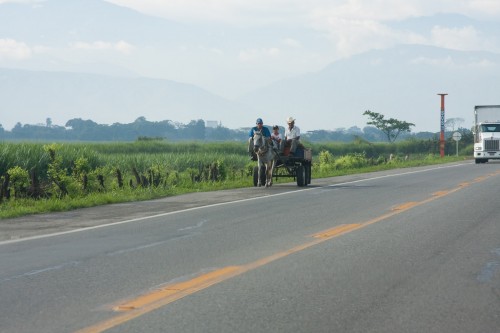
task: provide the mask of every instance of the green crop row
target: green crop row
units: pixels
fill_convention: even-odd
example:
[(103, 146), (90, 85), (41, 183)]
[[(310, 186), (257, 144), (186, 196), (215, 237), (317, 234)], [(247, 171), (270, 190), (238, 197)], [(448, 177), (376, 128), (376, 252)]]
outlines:
[[(11, 217), (40, 212), (65, 210), (115, 202), (150, 199), (194, 191), (200, 191), (252, 186), (252, 172), (255, 162), (250, 162), (246, 154), (246, 146), (243, 142), (203, 143), (170, 143), (146, 140), (127, 143), (22, 143), (0, 142), (0, 218)], [(444, 162), (435, 153), (436, 145), (431, 141), (391, 144), (375, 144), (364, 142), (342, 144), (334, 143), (313, 145), (306, 143), (314, 151), (312, 173), (312, 178), (329, 177), (348, 173)], [(279, 179), (275, 182), (293, 181), (293, 179)]]

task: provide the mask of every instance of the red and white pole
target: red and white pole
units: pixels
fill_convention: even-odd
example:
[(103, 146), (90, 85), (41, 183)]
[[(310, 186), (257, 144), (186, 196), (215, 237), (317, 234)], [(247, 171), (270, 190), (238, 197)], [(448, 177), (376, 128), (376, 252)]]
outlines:
[(440, 142), (440, 158), (444, 157), (445, 145), (444, 132), (445, 134), (445, 96), (449, 94), (443, 93), (441, 94), (437, 94), (441, 96), (441, 123)]

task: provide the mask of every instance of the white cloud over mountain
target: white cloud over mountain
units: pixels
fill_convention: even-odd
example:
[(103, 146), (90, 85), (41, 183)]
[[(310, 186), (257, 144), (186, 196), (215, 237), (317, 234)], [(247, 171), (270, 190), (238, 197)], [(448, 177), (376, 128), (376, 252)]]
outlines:
[(21, 60), (26, 59), (31, 57), (32, 51), (30, 47), (22, 42), (18, 42), (15, 40), (7, 38), (8, 39), (0, 39), (0, 59), (6, 59)]
[(124, 53), (130, 53), (134, 46), (124, 41), (113, 42), (96, 41), (91, 43), (85, 42), (74, 42), (70, 44), (70, 47), (74, 49), (85, 50), (112, 50)]

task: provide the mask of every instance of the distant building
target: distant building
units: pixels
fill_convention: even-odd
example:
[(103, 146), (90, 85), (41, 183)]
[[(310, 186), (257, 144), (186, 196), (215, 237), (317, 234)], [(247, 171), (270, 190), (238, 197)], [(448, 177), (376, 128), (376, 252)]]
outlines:
[(219, 126), (219, 122), (218, 121), (208, 120), (206, 122), (206, 127), (211, 128), (217, 128)]

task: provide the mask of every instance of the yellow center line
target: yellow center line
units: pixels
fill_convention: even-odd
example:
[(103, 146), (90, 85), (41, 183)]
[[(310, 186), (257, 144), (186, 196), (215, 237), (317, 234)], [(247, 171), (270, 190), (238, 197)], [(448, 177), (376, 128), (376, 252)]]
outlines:
[(408, 202), (399, 205), (393, 208), (392, 207), (392, 211), (402, 211), (407, 210), (416, 206), (420, 203), (416, 202)]
[(448, 191), (444, 190), (442, 191), (438, 191), (433, 193), (432, 195), (434, 196), (438, 196), (438, 197), (447, 195), (450, 192)]
[[(314, 240), (294, 247), (290, 249), (257, 260), (251, 263), (240, 266), (228, 266), (199, 276), (188, 281), (169, 285), (163, 288), (141, 296), (123, 303), (113, 308), (119, 314), (109, 319), (77, 331), (74, 333), (99, 333), (122, 324), (182, 298), (247, 272), (266, 265), (272, 262), (329, 240), (389, 218), (413, 208), (430, 202), (455, 192), (469, 185), (469, 183), (461, 183), (458, 187), (433, 193), (431, 197), (418, 202), (410, 202), (404, 203), (392, 208), (390, 212), (361, 223), (349, 224), (343, 224), (327, 230), (311, 235)], [(476, 178), (475, 182), (484, 181), (488, 176)], [(494, 176), (500, 173), (490, 175)]]
[(188, 281), (171, 285), (154, 292), (139, 297), (135, 299), (114, 307), (114, 311), (120, 311), (121, 313), (109, 319), (83, 329), (77, 331), (74, 333), (99, 333), (122, 324), (182, 298), (249, 271), (268, 264), (272, 262), (287, 256), (304, 250), (341, 234), (341, 233), (325, 238), (319, 238), (309, 242), (255, 261), (251, 263), (241, 266), (229, 266), (200, 276)]
[(328, 239), (339, 236), (346, 233), (362, 227), (362, 224), (343, 224), (338, 226), (331, 229), (326, 230), (315, 234), (311, 236), (315, 238)]
[(345, 224), (313, 236), (314, 240), (297, 246), (287, 250), (257, 260), (248, 264), (240, 266), (230, 266), (207, 273), (188, 281), (170, 285), (160, 289), (121, 304), (113, 308), (119, 314), (107, 320), (77, 331), (75, 333), (99, 333), (122, 324), (182, 298), (249, 271), (266, 265), (272, 262), (303, 250), (362, 227), (362, 224)]
[(121, 304), (114, 308), (115, 311), (128, 311), (140, 308), (144, 306), (172, 296), (172, 295), (189, 292), (201, 286), (210, 285), (214, 283), (218, 283), (221, 277), (230, 276), (242, 268), (237, 266), (229, 266), (197, 277), (191, 280), (170, 285), (166, 287), (141, 296), (137, 298)]

